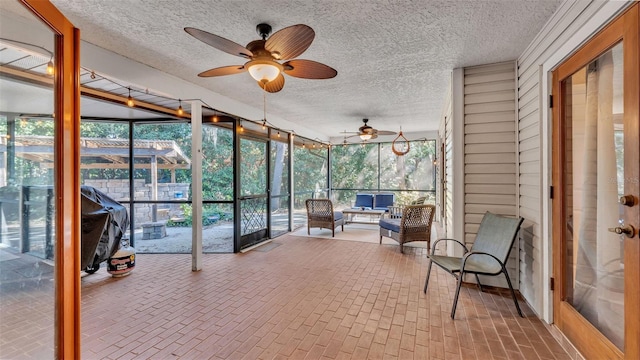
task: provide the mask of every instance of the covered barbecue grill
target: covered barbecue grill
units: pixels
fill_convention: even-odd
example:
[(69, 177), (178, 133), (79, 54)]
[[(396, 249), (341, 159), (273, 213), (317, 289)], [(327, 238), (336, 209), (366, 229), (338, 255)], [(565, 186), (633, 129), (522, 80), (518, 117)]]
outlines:
[(100, 263), (107, 260), (117, 252), (120, 246), (120, 242), (129, 225), (129, 219), (126, 208), (122, 205), (102, 192), (90, 186), (82, 186), (81, 189), (82, 200), (81, 205), (82, 223), (81, 228), (82, 232), (81, 239), (81, 269), (89, 273), (95, 272), (100, 268)]

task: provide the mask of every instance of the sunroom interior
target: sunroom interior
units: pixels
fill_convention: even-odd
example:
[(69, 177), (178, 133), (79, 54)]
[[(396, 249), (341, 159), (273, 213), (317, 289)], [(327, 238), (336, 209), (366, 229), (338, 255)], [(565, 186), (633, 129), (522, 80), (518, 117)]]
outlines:
[[(385, 118), (340, 107), (341, 115), (331, 120), (326, 109), (308, 116), (276, 98), (285, 94), (261, 92), (245, 104), (231, 80), (215, 90), (106, 49), (111, 44), (83, 42), (77, 76), (80, 100), (77, 127), (77, 171), (80, 185), (93, 186), (126, 207), (130, 223), (122, 239), (136, 250), (136, 268), (125, 277), (110, 276), (104, 263), (96, 275), (76, 268), (80, 289), (75, 326), (58, 314), (65, 297), (58, 284), (60, 235), (67, 226), (56, 214), (60, 158), (55, 149), (64, 126), (54, 111), (56, 79), (49, 66), (60, 69), (51, 30), (21, 7), (3, 5), (0, 38), (0, 231), (0, 358), (76, 357), (113, 359), (120, 358), (462, 358), (592, 358), (595, 354), (626, 358), (633, 354), (633, 330), (607, 331), (585, 313), (605, 351), (587, 346), (589, 335), (578, 335), (557, 315), (562, 303), (554, 299), (554, 240), (552, 150), (551, 71), (609, 22), (632, 7), (634, 2), (598, 2), (550, 1), (543, 7), (546, 16), (529, 25), (536, 28), (515, 57), (493, 62), (474, 61), (448, 70), (446, 86), (437, 89), (442, 100), (433, 121), (402, 123), (403, 110)], [(352, 209), (357, 194), (394, 194), (394, 205), (407, 205), (420, 197), (437, 207), (432, 238), (455, 238), (472, 245), (484, 212), (525, 217), (507, 266), (525, 316), (518, 316), (503, 279), (481, 278), (486, 288), (478, 291), (473, 278), (466, 278), (456, 320), (448, 319), (456, 280), (434, 272), (428, 294), (422, 292), (430, 251), (425, 244), (410, 245), (402, 254), (393, 240), (378, 241), (378, 217), (360, 216), (332, 240), (331, 231), (313, 230), (307, 237), (305, 199), (330, 198), (335, 209)], [(623, 168), (621, 91), (614, 101), (617, 166)], [(623, 222), (608, 255), (618, 254), (615, 285), (624, 282)], [(51, 1), (73, 20), (85, 25), (80, 34), (96, 32), (83, 12), (63, 1)], [(353, 132), (368, 115), (376, 128), (393, 130), (393, 134), (365, 140)], [(574, 117), (579, 118), (583, 79), (583, 69), (573, 80)], [(610, 301), (612, 316), (624, 318), (622, 291), (608, 289), (617, 297)], [(345, 115), (355, 120), (347, 129), (323, 125), (323, 120), (342, 122)], [(410, 151), (401, 156), (393, 152), (401, 133)], [(440, 246), (437, 253), (458, 256), (460, 249)], [(338, 90), (321, 81), (312, 83), (309, 92), (327, 85), (330, 93)], [(581, 200), (575, 198), (570, 211), (581, 216)], [(573, 142), (574, 158), (584, 157), (582, 146)], [(622, 87), (622, 72), (617, 68), (612, 82)], [(614, 58), (621, 63), (623, 47), (615, 47)], [(77, 336), (63, 335), (64, 326), (75, 329)], [(568, 258), (580, 256), (577, 241)], [(369, 103), (370, 111), (389, 111)], [(316, 37), (323, 36), (319, 20)], [(293, 101), (304, 99), (290, 92)]]

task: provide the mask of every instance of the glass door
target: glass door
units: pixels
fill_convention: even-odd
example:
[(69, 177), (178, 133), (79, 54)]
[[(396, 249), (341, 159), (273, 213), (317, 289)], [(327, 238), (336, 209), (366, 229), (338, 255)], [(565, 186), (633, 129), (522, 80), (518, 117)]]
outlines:
[[(2, 320), (0, 324), (0, 358), (52, 358), (69, 359), (80, 358), (80, 230), (79, 149), (79, 31), (48, 1), (22, 0), (20, 1), (0, 1), (0, 21), (3, 25), (1, 66), (3, 72), (14, 74), (0, 78), (0, 231), (0, 302), (2, 306)], [(34, 16), (25, 15), (25, 7)]]
[(554, 186), (561, 194), (554, 202), (554, 272), (559, 288), (555, 290), (554, 319), (561, 330), (586, 358), (638, 358), (639, 300), (637, 295), (639, 286), (638, 247), (639, 150), (638, 91), (638, 7), (637, 5), (588, 43), (554, 72), (554, 94), (558, 94), (559, 100), (555, 106), (554, 169)]
[(289, 220), (290, 209), (289, 162), (289, 146), (286, 133), (281, 140), (279, 131), (275, 137), (273, 135), (270, 144), (270, 205), (270, 237), (272, 238), (290, 231)]
[(244, 137), (239, 137), (240, 163), (240, 187), (239, 191), (240, 215), (240, 250), (261, 242), (268, 238), (268, 200), (269, 198), (267, 188), (268, 160), (267, 141), (254, 138)]

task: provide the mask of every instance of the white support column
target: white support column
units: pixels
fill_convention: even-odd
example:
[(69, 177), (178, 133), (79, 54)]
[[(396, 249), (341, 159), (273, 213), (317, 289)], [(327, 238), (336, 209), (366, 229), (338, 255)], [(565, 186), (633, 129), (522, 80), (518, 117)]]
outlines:
[(202, 212), (202, 151), (202, 104), (198, 101), (192, 101), (191, 106), (192, 149), (191, 163), (192, 177), (191, 187), (192, 200), (192, 271), (200, 271), (202, 268)]
[[(465, 222), (465, 213), (464, 209), (465, 205), (465, 191), (464, 187), (465, 179), (464, 165), (465, 157), (464, 151), (465, 147), (464, 129), (465, 125), (464, 102), (464, 69), (458, 68), (453, 70), (452, 79), (452, 120), (451, 118), (453, 145), (452, 151), (453, 173), (453, 188), (452, 192), (453, 196), (453, 238), (458, 240), (464, 242), (465, 238), (464, 228)], [(463, 252), (460, 246), (452, 246), (447, 248), (448, 255), (453, 256), (462, 256)]]
[[(156, 201), (158, 200), (157, 192), (158, 184), (158, 178), (157, 159), (157, 155), (151, 155), (150, 164), (151, 186), (151, 200)], [(152, 222), (157, 222), (157, 209), (158, 207), (156, 203), (153, 203), (151, 207), (152, 209)]]
[(289, 135), (289, 171), (291, 176), (289, 176), (289, 187), (290, 191), (289, 204), (289, 222), (290, 228), (292, 231), (295, 227), (294, 209), (294, 193), (295, 189), (294, 182), (294, 165), (295, 157), (294, 159), (295, 146), (294, 137)]

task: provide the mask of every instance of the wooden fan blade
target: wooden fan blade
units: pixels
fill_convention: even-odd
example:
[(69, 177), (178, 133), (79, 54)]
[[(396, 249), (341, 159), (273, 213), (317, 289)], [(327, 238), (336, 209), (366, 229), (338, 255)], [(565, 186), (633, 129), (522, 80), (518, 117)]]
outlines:
[(209, 77), (222, 76), (235, 74), (242, 73), (248, 70), (243, 65), (231, 65), (233, 66), (228, 66), (215, 68), (207, 70), (197, 75), (200, 77)]
[(279, 92), (284, 87), (285, 81), (284, 77), (282, 74), (278, 74), (280, 75), (275, 79), (270, 82), (267, 83), (266, 86), (262, 83), (258, 81), (258, 85), (266, 91), (272, 93)]
[(315, 61), (298, 59), (289, 61), (283, 64), (284, 72), (288, 75), (295, 77), (309, 79), (327, 79), (335, 77), (337, 74), (336, 70), (326, 65)]
[(285, 60), (294, 58), (302, 54), (311, 44), (315, 36), (314, 30), (309, 26), (302, 24), (297, 24), (281, 29), (270, 36), (265, 43), (265, 49), (273, 54), (276, 59), (281, 60)]
[(397, 134), (396, 132), (392, 131), (379, 130), (375, 133), (378, 135), (393, 135)]
[(184, 30), (189, 34), (201, 41), (217, 49), (230, 54), (250, 59), (253, 57), (253, 53), (245, 47), (225, 38), (218, 36), (202, 30), (190, 27), (185, 27)]

